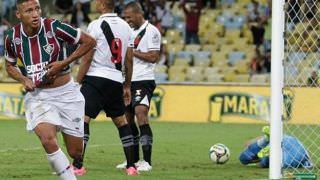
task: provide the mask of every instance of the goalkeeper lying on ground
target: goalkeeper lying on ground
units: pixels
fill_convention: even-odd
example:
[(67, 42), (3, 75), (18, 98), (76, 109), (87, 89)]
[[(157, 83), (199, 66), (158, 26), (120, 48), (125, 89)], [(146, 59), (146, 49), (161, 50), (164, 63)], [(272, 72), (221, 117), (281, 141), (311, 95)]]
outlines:
[[(262, 130), (265, 135), (256, 139), (250, 143), (244, 151), (240, 154), (239, 159), (241, 163), (245, 165), (253, 163), (257, 163), (260, 167), (267, 168), (269, 167), (269, 153), (270, 149), (269, 142), (269, 134), (270, 136), (269, 126), (264, 126)], [(300, 167), (311, 168), (312, 164), (307, 151), (302, 144), (297, 138), (288, 135), (284, 135), (283, 140), (283, 168), (296, 168)]]

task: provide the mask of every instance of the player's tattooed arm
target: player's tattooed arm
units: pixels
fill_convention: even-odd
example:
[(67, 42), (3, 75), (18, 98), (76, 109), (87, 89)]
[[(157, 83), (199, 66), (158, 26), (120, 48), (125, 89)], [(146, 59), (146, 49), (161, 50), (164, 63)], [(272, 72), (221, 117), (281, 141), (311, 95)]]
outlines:
[(160, 58), (160, 51), (156, 50), (151, 50), (147, 52), (142, 52), (138, 50), (135, 50), (133, 53), (133, 55), (141, 60), (152, 63), (156, 63)]
[(36, 87), (32, 80), (28, 78), (22, 74), (21, 73), (16, 66), (11, 63), (7, 61), (6, 62), (6, 70), (9, 76), (14, 79), (21, 83), (24, 87), (26, 91), (33, 91)]
[(81, 32), (80, 39), (78, 43), (79, 44), (80, 44), (78, 48), (68, 57), (62, 61), (56, 61), (47, 65), (48, 71), (47, 75), (50, 76), (54, 76), (58, 74), (61, 70), (74, 61), (78, 59), (87, 53), (88, 53), (88, 51), (93, 49), (96, 45), (96, 40), (88, 34), (84, 32)]
[(128, 47), (126, 52), (125, 65), (125, 74), (124, 91), (124, 99), (125, 105), (129, 105), (131, 101), (131, 82), (133, 67), (133, 49), (132, 47)]

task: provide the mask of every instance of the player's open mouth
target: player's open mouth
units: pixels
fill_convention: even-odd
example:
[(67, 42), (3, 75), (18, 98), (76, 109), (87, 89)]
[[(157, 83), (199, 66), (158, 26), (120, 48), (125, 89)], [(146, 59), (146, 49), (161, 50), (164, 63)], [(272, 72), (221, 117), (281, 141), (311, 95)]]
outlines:
[(34, 21), (33, 19), (32, 24), (36, 25), (40, 22), (39, 21), (38, 19), (35, 20)]

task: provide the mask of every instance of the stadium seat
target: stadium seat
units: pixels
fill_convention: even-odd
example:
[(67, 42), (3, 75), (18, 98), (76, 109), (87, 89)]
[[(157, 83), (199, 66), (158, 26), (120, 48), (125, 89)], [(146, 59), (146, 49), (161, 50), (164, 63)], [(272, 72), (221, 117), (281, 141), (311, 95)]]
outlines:
[(172, 53), (176, 53), (183, 50), (184, 46), (184, 45), (180, 43), (176, 44), (170, 44), (172, 43), (166, 45), (168, 50)]
[(202, 47), (198, 44), (189, 44), (185, 45), (185, 51), (196, 52), (200, 50), (201, 48)]
[(217, 63), (223, 61), (227, 63), (226, 52), (213, 52), (211, 56), (211, 64), (213, 65), (217, 65)]
[(170, 74), (181, 73), (185, 73), (185, 72), (187, 68), (187, 66), (173, 65), (174, 66), (170, 66), (168, 72), (170, 77)]
[(244, 60), (240, 61), (237, 61), (234, 65), (235, 69), (236, 68), (235, 72), (236, 70), (236, 73), (241, 74), (245, 74), (249, 73), (249, 62), (248, 62)]
[(161, 65), (157, 64), (155, 68), (155, 73), (166, 73), (168, 69), (169, 68), (165, 65)]
[(187, 66), (186, 67), (190, 65), (191, 61), (191, 59), (189, 58), (175, 58), (174, 63), (173, 61), (173, 65), (183, 66)]
[(186, 79), (186, 74), (181, 72), (171, 72), (173, 73), (169, 73), (169, 81), (172, 82), (184, 82)]
[(213, 75), (209, 75), (205, 77), (205, 79), (207, 82), (216, 83), (224, 82), (224, 75), (220, 74), (211, 74)]
[(224, 73), (224, 81), (227, 82), (233, 82), (235, 78), (236, 74), (233, 72), (227, 72), (229, 73)]
[(196, 59), (209, 59), (211, 55), (211, 52), (207, 51), (197, 51), (199, 52), (194, 52), (193, 54), (193, 58)]
[(217, 67), (205, 67), (204, 70), (204, 75), (206, 76), (214, 74), (219, 74), (221, 71), (221, 69)]
[(205, 44), (202, 46), (202, 50), (205, 51), (214, 52), (219, 50), (219, 45), (213, 44)]
[(188, 51), (181, 51), (176, 54), (178, 58), (187, 58), (192, 59), (192, 56), (194, 52)]
[(228, 55), (228, 60), (229, 64), (235, 65), (234, 64), (238, 61), (243, 60), (245, 56), (244, 52), (236, 51), (232, 51), (234, 52), (230, 52)]
[(195, 58), (194, 61), (194, 66), (208, 67), (210, 64), (210, 59), (209, 58), (205, 58), (199, 59), (200, 58)]
[(258, 84), (263, 84), (267, 83), (270, 75), (268, 74), (255, 74), (251, 76), (250, 81), (250, 82)]
[(155, 73), (155, 79), (156, 83), (161, 83), (169, 81), (168, 80), (168, 74), (166, 73)]
[(248, 83), (250, 79), (250, 75), (248, 74), (239, 74), (241, 75), (236, 75), (234, 78), (234, 82), (244, 83)]
[(240, 37), (240, 33), (241, 35), (240, 29), (235, 29), (229, 30), (227, 29), (225, 33), (225, 37), (227, 38), (227, 43), (235, 43)]

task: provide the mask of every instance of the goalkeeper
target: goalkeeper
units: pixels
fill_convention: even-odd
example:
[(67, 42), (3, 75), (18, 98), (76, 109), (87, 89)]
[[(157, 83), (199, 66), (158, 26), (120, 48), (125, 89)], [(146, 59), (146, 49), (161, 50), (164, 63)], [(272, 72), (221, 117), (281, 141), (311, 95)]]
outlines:
[[(269, 141), (269, 137), (270, 133), (269, 126), (265, 126), (261, 129), (265, 135), (256, 139), (250, 143), (244, 151), (240, 154), (239, 159), (241, 163), (245, 165), (249, 164), (256, 163), (263, 168), (269, 168), (269, 154), (270, 150)], [(282, 167), (285, 168), (300, 168), (298, 167), (311, 168), (312, 165), (309, 154), (300, 141), (296, 138), (288, 135), (284, 135), (282, 144), (283, 158), (283, 163)]]

